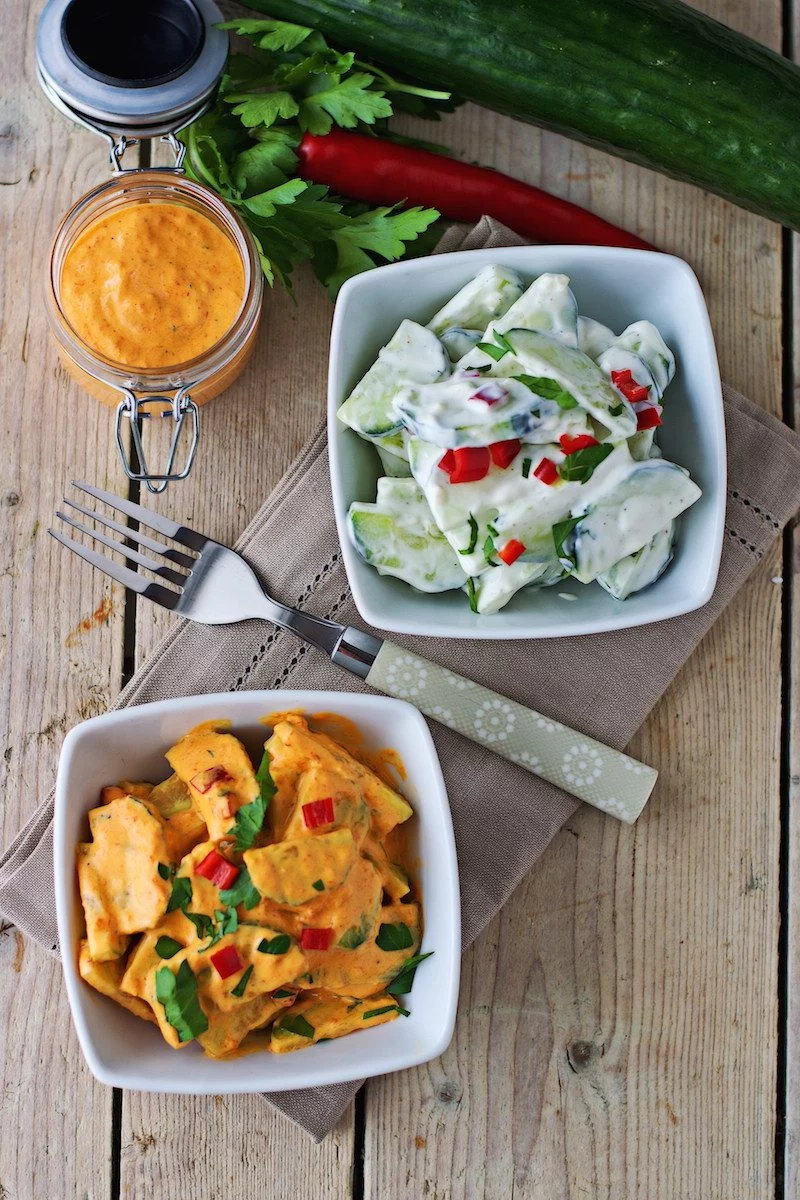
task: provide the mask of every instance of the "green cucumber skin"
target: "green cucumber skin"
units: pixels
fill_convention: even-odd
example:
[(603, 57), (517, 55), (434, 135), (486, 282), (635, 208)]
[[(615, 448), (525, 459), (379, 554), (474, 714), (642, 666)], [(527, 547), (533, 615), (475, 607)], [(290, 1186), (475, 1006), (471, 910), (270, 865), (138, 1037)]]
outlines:
[(429, 86), (446, 88), (481, 105), (577, 139), (717, 193), (747, 209), (800, 229), (800, 69), (768, 48), (675, 0), (451, 0), (247, 0), (248, 6), (278, 18), (318, 27), (332, 42)]

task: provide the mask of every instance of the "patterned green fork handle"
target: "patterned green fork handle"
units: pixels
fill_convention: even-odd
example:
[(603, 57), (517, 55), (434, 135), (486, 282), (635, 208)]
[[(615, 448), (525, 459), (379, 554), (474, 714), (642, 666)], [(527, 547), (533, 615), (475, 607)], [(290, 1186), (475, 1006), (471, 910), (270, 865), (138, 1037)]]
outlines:
[(382, 645), (365, 679), (378, 690), (410, 702), (423, 713), (579, 798), (628, 824), (637, 820), (656, 782), (657, 772), (647, 765), (454, 673), (385, 641)]

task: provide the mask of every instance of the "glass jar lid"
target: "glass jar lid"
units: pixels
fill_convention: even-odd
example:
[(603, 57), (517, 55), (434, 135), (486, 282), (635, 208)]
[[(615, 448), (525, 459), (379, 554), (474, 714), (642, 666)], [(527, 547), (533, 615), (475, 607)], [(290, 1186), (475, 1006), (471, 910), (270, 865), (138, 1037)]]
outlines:
[(175, 130), (195, 117), (211, 98), (223, 70), (228, 52), (227, 34), (213, 26), (224, 18), (212, 0), (69, 0), (49, 0), (39, 20), (36, 43), (37, 69), (45, 91), (66, 114), (103, 132), (131, 137), (154, 136)]

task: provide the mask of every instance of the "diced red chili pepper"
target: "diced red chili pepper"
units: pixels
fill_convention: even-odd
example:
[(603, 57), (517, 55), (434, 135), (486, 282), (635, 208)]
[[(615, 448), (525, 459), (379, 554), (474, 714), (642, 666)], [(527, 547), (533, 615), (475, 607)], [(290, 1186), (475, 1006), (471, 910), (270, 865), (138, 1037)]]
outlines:
[(334, 935), (334, 930), (331, 928), (319, 928), (305, 927), (301, 932), (299, 943), (302, 949), (311, 950), (328, 950)]
[(332, 823), (335, 818), (333, 797), (326, 797), (303, 805), (302, 811), (305, 824), (309, 829)]
[(454, 452), (452, 449), (448, 449), (438, 463), (439, 468), (449, 475), (453, 470), (456, 464)]
[(649, 394), (649, 388), (638, 383), (634, 378), (630, 369), (623, 371), (611, 371), (611, 377), (614, 384), (631, 403), (639, 402), (648, 398)]
[(242, 970), (243, 964), (235, 945), (230, 944), (210, 955), (210, 960), (222, 980)]
[(497, 552), (499, 557), (509, 566), (513, 564), (525, 551), (525, 545), (515, 538), (506, 543), (504, 547)]
[(652, 406), (640, 409), (637, 413), (637, 429), (638, 431), (654, 428), (662, 424), (662, 419), (657, 407)]
[(565, 433), (560, 437), (559, 442), (561, 448), (566, 455), (568, 455), (580, 450), (594, 446), (599, 445), (599, 441), (592, 436), (587, 434), (581, 434), (574, 436)]
[(554, 462), (545, 456), (538, 464), (533, 473), (535, 477), (545, 484), (552, 485), (558, 478), (558, 470)]
[(643, 385), (635, 384), (624, 393), (629, 401), (633, 403), (644, 401), (649, 398), (649, 388)]
[(229, 889), (240, 874), (240, 869), (230, 862), (214, 848), (196, 867), (194, 873), (203, 877), (215, 884), (221, 889)]
[(519, 439), (510, 439), (493, 443), (488, 446), (491, 458), (495, 465), (503, 469), (507, 468), (517, 455), (521, 448), (521, 443)]
[(190, 781), (191, 786), (202, 794), (206, 794), (215, 783), (233, 779), (223, 766), (214, 766), (195, 775)]
[(454, 450), (455, 465), (450, 474), (450, 480), (451, 484), (474, 482), (483, 479), (488, 473), (491, 461), (489, 447), (466, 447)]
[(490, 407), (508, 398), (508, 391), (503, 385), (494, 380), (490, 380), (472, 394), (471, 399), (481, 401), (485, 403)]

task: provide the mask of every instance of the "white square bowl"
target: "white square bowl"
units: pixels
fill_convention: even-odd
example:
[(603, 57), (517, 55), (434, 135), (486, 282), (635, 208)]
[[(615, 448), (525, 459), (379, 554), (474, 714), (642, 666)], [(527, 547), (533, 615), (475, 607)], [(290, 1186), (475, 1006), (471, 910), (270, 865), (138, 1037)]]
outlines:
[[(355, 603), (365, 622), (387, 631), (452, 638), (501, 639), (557, 637), (600, 632), (646, 624), (692, 611), (710, 600), (717, 578), (723, 537), (726, 493), (725, 433), (720, 379), (713, 337), (701, 288), (689, 265), (674, 256), (629, 249), (575, 246), (535, 246), (461, 252), (406, 261), (369, 271), (348, 281), (339, 294), (332, 327), (328, 404), (329, 451), (334, 509), (345, 566)], [(687, 468), (704, 493), (680, 520), (674, 560), (660, 581), (624, 601), (617, 601), (597, 585), (585, 586), (570, 580), (545, 589), (523, 589), (498, 614), (483, 616), (471, 612), (463, 591), (422, 594), (400, 580), (380, 574), (362, 560), (348, 537), (346, 518), (351, 501), (373, 501), (381, 468), (376, 449), (338, 421), (335, 412), (405, 317), (425, 324), (439, 307), (484, 266), (493, 263), (518, 269), (529, 283), (542, 272), (567, 273), (581, 312), (619, 331), (636, 319), (650, 319), (676, 355), (676, 375), (667, 392), (664, 423), (658, 438), (665, 457)]]
[[(351, 693), (294, 691), (254, 691), (169, 700), (120, 710), (90, 720), (72, 729), (63, 743), (56, 786), (54, 840), (55, 886), (59, 935), (67, 993), (81, 1048), (94, 1075), (105, 1084), (145, 1091), (203, 1094), (279, 1091), (344, 1082), (419, 1065), (441, 1054), (452, 1040), (460, 975), (460, 907), (458, 873), (451, 817), (439, 762), (428, 727), (419, 712), (404, 701)], [(335, 712), (356, 723), (370, 749), (390, 746), (400, 753), (408, 775), (402, 789), (417, 813), (415, 855), (418, 859), (424, 923), (421, 951), (435, 951), (417, 973), (409, 1003), (410, 1017), (284, 1055), (258, 1053), (227, 1061), (207, 1059), (196, 1042), (177, 1052), (168, 1046), (155, 1027), (142, 1021), (84, 984), (77, 971), (77, 947), (83, 920), (75, 869), (75, 846), (88, 837), (87, 811), (97, 805), (100, 787), (124, 777), (159, 781), (170, 772), (163, 752), (191, 727), (203, 721), (226, 717), (252, 754), (260, 758), (266, 731), (258, 719), (270, 713), (295, 709), (310, 712)]]

